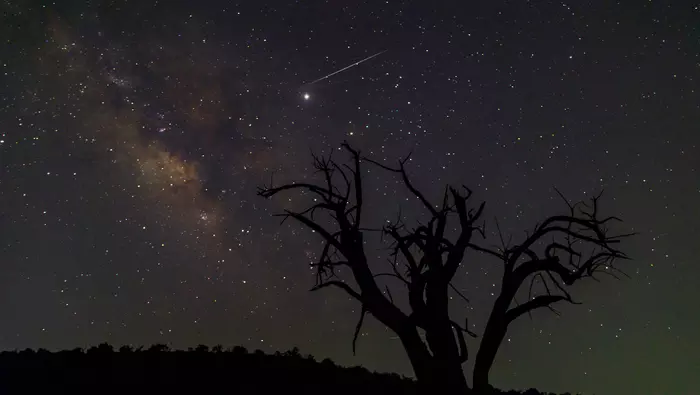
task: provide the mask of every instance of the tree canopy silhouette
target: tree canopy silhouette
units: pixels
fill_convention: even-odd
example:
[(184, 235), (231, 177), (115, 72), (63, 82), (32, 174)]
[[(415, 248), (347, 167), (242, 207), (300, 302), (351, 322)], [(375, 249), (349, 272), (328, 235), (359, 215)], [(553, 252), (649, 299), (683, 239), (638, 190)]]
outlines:
[[(439, 204), (435, 204), (412, 183), (405, 166), (409, 157), (404, 158), (394, 167), (365, 156), (344, 142), (341, 147), (350, 157), (350, 163), (340, 163), (330, 157), (312, 155), (314, 168), (320, 176), (320, 183), (294, 182), (277, 186), (271, 183), (258, 189), (258, 195), (267, 198), (294, 191), (312, 195), (314, 201), (302, 210), (285, 209), (280, 215), (285, 220), (292, 218), (321, 236), (324, 242), (318, 261), (313, 264), (316, 270), (316, 283), (312, 291), (328, 288), (340, 289), (361, 304), (361, 311), (352, 342), (353, 353), (366, 313), (370, 314), (398, 335), (411, 363), (422, 393), (448, 392), (467, 393), (472, 391), (463, 373), (462, 365), (470, 358), (465, 336), (478, 336), (469, 329), (467, 318), (453, 319), (449, 314), (450, 290), (464, 297), (451, 283), (468, 253), (478, 253), (470, 258), (487, 257), (503, 262), (503, 275), (498, 294), (481, 337), (473, 374), (473, 390), (482, 394), (490, 389), (488, 374), (509, 326), (514, 320), (537, 309), (548, 308), (559, 302), (576, 303), (567, 289), (576, 282), (602, 274), (617, 276), (624, 273), (615, 266), (617, 260), (628, 258), (616, 245), (629, 234), (610, 235), (609, 224), (620, 220), (614, 216), (602, 217), (599, 211), (599, 195), (586, 202), (572, 204), (565, 200), (568, 211), (546, 218), (519, 242), (506, 241), (499, 228), (500, 246), (492, 248), (479, 241), (486, 239), (484, 215), (485, 201), (472, 206), (472, 190), (446, 185)], [(378, 229), (363, 225), (365, 202), (363, 183), (363, 164), (368, 164), (400, 177), (408, 192), (418, 199), (428, 218), (416, 226), (407, 225), (402, 216)], [(378, 272), (376, 263), (371, 263), (365, 252), (365, 234), (378, 230), (389, 242), (389, 272)], [(408, 305), (401, 305), (395, 301), (388, 286), (381, 287), (380, 277), (391, 277), (402, 283)], [(451, 220), (459, 224), (455, 236), (447, 230)], [(515, 298), (527, 289), (527, 301), (520, 303)], [(353, 282), (340, 276), (344, 269), (351, 273)]]

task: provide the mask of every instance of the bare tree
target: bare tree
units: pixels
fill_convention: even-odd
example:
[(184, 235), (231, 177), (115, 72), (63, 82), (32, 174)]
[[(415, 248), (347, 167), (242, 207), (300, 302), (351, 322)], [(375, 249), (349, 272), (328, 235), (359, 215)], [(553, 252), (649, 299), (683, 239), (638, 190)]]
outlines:
[[(502, 261), (504, 268), (500, 291), (495, 301), (484, 331), (476, 357), (473, 375), (474, 389), (480, 391), (490, 388), (488, 376), (498, 350), (507, 332), (508, 326), (516, 319), (537, 309), (546, 308), (559, 315), (552, 306), (560, 301), (576, 304), (567, 288), (586, 277), (597, 281), (597, 275), (608, 275), (616, 278), (626, 274), (615, 266), (615, 260), (629, 258), (615, 246), (623, 239), (634, 234), (610, 235), (608, 224), (615, 221), (622, 222), (619, 218), (612, 216), (601, 218), (599, 211), (600, 194), (591, 198), (589, 203), (583, 202), (572, 204), (558, 191), (556, 191), (569, 208), (567, 214), (551, 216), (540, 224), (518, 244), (507, 243), (499, 230), (501, 248), (480, 250)], [(527, 300), (520, 304), (516, 298), (528, 283)], [(536, 293), (535, 286), (539, 286), (540, 292)]]
[[(285, 210), (280, 216), (294, 219), (321, 236), (325, 242), (319, 258), (315, 265), (317, 282), (312, 291), (330, 287), (338, 288), (361, 303), (361, 312), (352, 343), (354, 353), (365, 315), (369, 313), (396, 333), (407, 353), (422, 393), (448, 392), (471, 393), (461, 366), (469, 359), (465, 335), (476, 337), (469, 329), (467, 319), (462, 317), (462, 326), (449, 315), (450, 291), (466, 299), (451, 283), (469, 250), (498, 259), (505, 263), (502, 287), (482, 337), (481, 346), (477, 355), (474, 376), (475, 389), (480, 391), (488, 388), (488, 373), (510, 323), (522, 315), (540, 307), (549, 307), (559, 301), (574, 302), (565, 287), (584, 277), (591, 277), (605, 267), (604, 273), (615, 274), (610, 270), (615, 259), (626, 256), (612, 247), (622, 236), (608, 236), (605, 224), (617, 218), (598, 219), (597, 198), (588, 212), (579, 205), (569, 205), (569, 215), (549, 217), (522, 243), (511, 246), (504, 242), (500, 248), (487, 248), (476, 243), (473, 239), (486, 237), (484, 223), (479, 223), (486, 206), (483, 202), (476, 207), (469, 207), (472, 190), (449, 186), (445, 188), (440, 204), (435, 205), (411, 183), (405, 168), (408, 157), (391, 167), (361, 155), (345, 142), (341, 147), (351, 156), (351, 164), (339, 163), (331, 158), (313, 156), (314, 167), (321, 176), (322, 183), (292, 183), (279, 186), (269, 185), (259, 189), (257, 194), (266, 198), (294, 190), (315, 196), (314, 203), (302, 211)], [(407, 189), (420, 203), (429, 216), (429, 220), (414, 227), (407, 226), (401, 218), (378, 229), (362, 227), (363, 201), (362, 165), (363, 161), (400, 176)], [(390, 241), (389, 272), (375, 272), (365, 253), (364, 234), (371, 231), (378, 231)], [(533, 278), (543, 281), (548, 293), (531, 297), (527, 302), (511, 307), (521, 286)], [(404, 285), (408, 303), (402, 310), (395, 302), (388, 287), (381, 288), (380, 277), (394, 278)], [(601, 250), (584, 260), (580, 248), (587, 246), (597, 247)], [(564, 241), (554, 241), (544, 246), (542, 256), (534, 253), (547, 237), (555, 240), (557, 236), (564, 236)], [(449, 237), (448, 222), (455, 217), (458, 224), (456, 235)], [(324, 226), (318, 216), (321, 211), (328, 215), (334, 228)], [(339, 274), (343, 269), (351, 272), (355, 284), (344, 281)]]

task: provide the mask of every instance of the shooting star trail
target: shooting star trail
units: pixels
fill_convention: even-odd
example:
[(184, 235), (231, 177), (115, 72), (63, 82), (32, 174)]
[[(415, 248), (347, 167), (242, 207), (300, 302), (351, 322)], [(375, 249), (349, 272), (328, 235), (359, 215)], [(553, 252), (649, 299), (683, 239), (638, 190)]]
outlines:
[(308, 83), (301, 85), (304, 86), (311, 85), (321, 81), (348, 69), (358, 65), (371, 59), (382, 54), (388, 50), (384, 50), (368, 57), (343, 68), (325, 76)]

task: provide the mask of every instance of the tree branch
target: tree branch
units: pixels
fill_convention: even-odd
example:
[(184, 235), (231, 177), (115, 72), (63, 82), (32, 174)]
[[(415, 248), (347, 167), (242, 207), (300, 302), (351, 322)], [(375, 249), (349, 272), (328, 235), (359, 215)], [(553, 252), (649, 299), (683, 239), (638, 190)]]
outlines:
[(459, 295), (465, 302), (469, 304), (470, 302), (470, 300), (465, 296), (450, 282), (449, 285), (453, 291)]
[(399, 162), (399, 168), (392, 168), (370, 158), (362, 158), (365, 160), (383, 169), (391, 172), (398, 173), (402, 176), (404, 183), (411, 193), (419, 199), (422, 203), (425, 208), (430, 212), (433, 217), (438, 217), (438, 212), (432, 204), (428, 200), (419, 190), (414, 187), (409, 178), (404, 165), (409, 159), (410, 155), (409, 154), (408, 156)]
[(363, 302), (362, 307), (361, 314), (355, 329), (352, 342), (352, 347), (353, 355), (356, 355), (356, 344), (364, 319), (365, 316), (368, 311), (364, 303)]
[(269, 198), (283, 191), (299, 189), (304, 189), (317, 194), (322, 197), (325, 201), (329, 201), (329, 197), (340, 199), (343, 199), (344, 197), (332, 191), (314, 184), (306, 183), (292, 183), (276, 187), (259, 187), (257, 194), (262, 197)]
[(352, 171), (354, 181), (355, 191), (355, 205), (356, 209), (355, 220), (355, 228), (359, 227), (361, 219), (363, 202), (363, 192), (361, 175), (360, 166), (360, 152), (352, 148), (347, 142), (343, 142), (341, 146), (351, 153), (353, 158), (354, 166), (355, 167)]
[(451, 321), (453, 327), (453, 331), (457, 337), (459, 348), (459, 362), (462, 363), (466, 362), (468, 359), (468, 350), (462, 329), (458, 326), (455, 322)]
[(343, 282), (339, 281), (328, 281), (321, 284), (315, 286), (309, 291), (316, 291), (328, 287), (333, 286), (341, 289), (345, 291), (349, 295), (361, 302), (363, 299), (361, 295), (350, 287), (349, 285)]
[(290, 217), (295, 219), (311, 229), (315, 231), (321, 235), (327, 242), (331, 243), (334, 247), (340, 251), (343, 251), (343, 248), (340, 242), (328, 231), (320, 225), (312, 220), (299, 213), (294, 212), (285, 209), (285, 214), (279, 214), (278, 216)]
[(540, 295), (518, 306), (512, 308), (506, 312), (505, 316), (506, 322), (510, 323), (522, 315), (533, 310), (544, 307), (548, 307), (552, 304), (561, 301), (566, 300), (566, 296), (556, 295)]

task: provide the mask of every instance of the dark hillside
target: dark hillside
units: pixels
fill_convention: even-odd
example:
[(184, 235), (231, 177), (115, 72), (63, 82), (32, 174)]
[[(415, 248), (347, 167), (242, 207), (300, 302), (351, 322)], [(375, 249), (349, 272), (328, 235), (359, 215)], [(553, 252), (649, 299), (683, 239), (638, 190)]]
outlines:
[[(225, 350), (220, 346), (210, 349), (204, 345), (186, 351), (170, 350), (166, 345), (154, 345), (147, 349), (124, 346), (116, 352), (108, 343), (86, 350), (78, 349), (68, 351), (50, 352), (42, 349), (0, 353), (0, 393), (131, 394), (143, 393), (162, 394), (200, 394), (213, 393), (251, 394), (267, 393), (355, 395), (388, 394), (415, 394), (415, 381), (395, 374), (373, 373), (362, 367), (340, 367), (328, 359), (319, 362), (310, 356), (303, 356), (295, 349), (284, 353), (266, 354), (259, 350), (249, 353), (243, 346)], [(534, 395), (540, 393), (531, 390), (524, 393)], [(506, 394), (515, 394), (520, 392), (511, 391)]]

